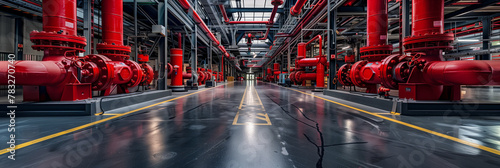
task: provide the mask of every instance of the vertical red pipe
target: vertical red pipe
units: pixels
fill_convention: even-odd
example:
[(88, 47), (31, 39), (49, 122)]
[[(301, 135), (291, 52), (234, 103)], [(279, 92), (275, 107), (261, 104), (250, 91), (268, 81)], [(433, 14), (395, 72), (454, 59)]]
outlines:
[(368, 0), (367, 3), (367, 24), (367, 36), (368, 34), (367, 42), (367, 46), (384, 45), (387, 43), (387, 33), (388, 23), (387, 4), (387, 0)]
[(183, 69), (183, 59), (182, 57), (183, 53), (182, 49), (176, 48), (172, 48), (171, 50), (170, 48), (171, 58), (171, 62), (173, 67), (173, 71), (171, 79), (171, 85), (174, 87), (178, 87), (182, 86), (183, 80), (183, 73), (182, 75)]
[(76, 0), (45, 0), (42, 2), (43, 8), (42, 7), (43, 15), (43, 31), (50, 32), (61, 32), (58, 34), (71, 35), (76, 35), (77, 26), (76, 22), (77, 12), (76, 4)]
[(301, 59), (306, 57), (306, 48), (307, 44), (305, 43), (298, 43), (297, 46), (297, 59)]
[(181, 48), (182, 46), (182, 33), (178, 33), (178, 47)]
[(435, 33), (443, 33), (444, 27), (443, 29), (444, 13), (444, 0), (413, 0), (412, 5), (413, 10), (412, 19), (413, 24), (412, 25), (412, 36), (416, 36)]
[(280, 67), (279, 63), (274, 63), (273, 66), (273, 71), (276, 71), (274, 72), (279, 71), (279, 65)]
[(112, 44), (117, 45), (123, 45), (123, 1), (121, 0), (103, 0), (102, 3), (103, 10), (102, 15), (102, 23), (103, 21), (102, 29), (103, 33), (102, 34), (102, 39), (104, 43)]

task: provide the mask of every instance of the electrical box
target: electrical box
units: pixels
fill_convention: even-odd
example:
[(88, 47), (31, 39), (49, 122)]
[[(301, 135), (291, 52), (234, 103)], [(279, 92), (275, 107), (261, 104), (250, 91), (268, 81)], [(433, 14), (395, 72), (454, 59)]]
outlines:
[(163, 35), (161, 36), (165, 36), (166, 35), (165, 28), (163, 25), (153, 25), (152, 28), (152, 33), (157, 33)]

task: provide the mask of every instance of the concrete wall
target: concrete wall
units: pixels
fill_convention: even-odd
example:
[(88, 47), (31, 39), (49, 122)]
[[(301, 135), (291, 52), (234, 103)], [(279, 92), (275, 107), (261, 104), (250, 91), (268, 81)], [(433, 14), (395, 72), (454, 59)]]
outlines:
[(14, 53), (15, 49), (15, 40), (14, 42), (15, 36), (15, 19), (6, 15), (2, 13), (0, 13), (0, 52), (5, 53)]

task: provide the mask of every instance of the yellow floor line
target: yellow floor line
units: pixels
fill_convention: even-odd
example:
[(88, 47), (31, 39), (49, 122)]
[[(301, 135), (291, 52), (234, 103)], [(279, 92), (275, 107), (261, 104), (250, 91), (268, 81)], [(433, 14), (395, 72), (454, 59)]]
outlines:
[[(352, 109), (358, 111), (378, 117), (386, 120), (406, 126), (411, 128), (431, 134), (444, 138), (463, 144), (469, 146), (483, 150), (497, 155), (500, 155), (500, 150), (495, 149), (488, 147), (475, 143), (464, 140), (444, 134), (437, 132), (424, 128), (408, 123), (381, 115), (379, 114), (373, 113), (357, 108), (341, 103), (334, 101), (318, 96), (301, 91), (294, 89), (283, 87), (283, 88), (295, 91), (300, 93), (318, 98), (332, 103)], [(395, 114), (398, 115), (399, 113)]]
[[(67, 134), (87, 128), (101, 123), (115, 119), (120, 117), (146, 109), (152, 107), (168, 102), (182, 98), (186, 97), (203, 92), (209, 90), (219, 87), (219, 86), (211, 88), (207, 89), (206, 89), (181, 96), (167, 100), (157, 103), (140, 108), (133, 110), (129, 111), (125, 113), (114, 115), (108, 118), (103, 119), (86, 124), (76, 127), (63, 131), (53, 134), (46, 136), (33, 140), (17, 145), (16, 145), (15, 149), (17, 150), (32, 145), (48, 140), (54, 138)], [(0, 151), (0, 155), (7, 153), (9, 153), (9, 148), (5, 148)], [(223, 84), (222, 86), (226, 85), (227, 84)]]

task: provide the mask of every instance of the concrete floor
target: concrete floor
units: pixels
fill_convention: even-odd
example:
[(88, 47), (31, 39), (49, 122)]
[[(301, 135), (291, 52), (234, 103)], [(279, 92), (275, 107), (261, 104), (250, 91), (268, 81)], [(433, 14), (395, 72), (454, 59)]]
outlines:
[(298, 90), (280, 87), (273, 84), (251, 81), (231, 82), (223, 86), (186, 93), (176, 93), (172, 96), (162, 99), (108, 112), (101, 116), (65, 117), (25, 117), (16, 119), (16, 140), (21, 149), (16, 150), (16, 161), (7, 160), (6, 150), (8, 118), (0, 118), (1, 167), (170, 167), (254, 167), (258, 168), (277, 167), (326, 167), (497, 167), (500, 163), (500, 117), (416, 117), (393, 115), (385, 111), (324, 96), (320, 93), (312, 93), (306, 89)]

